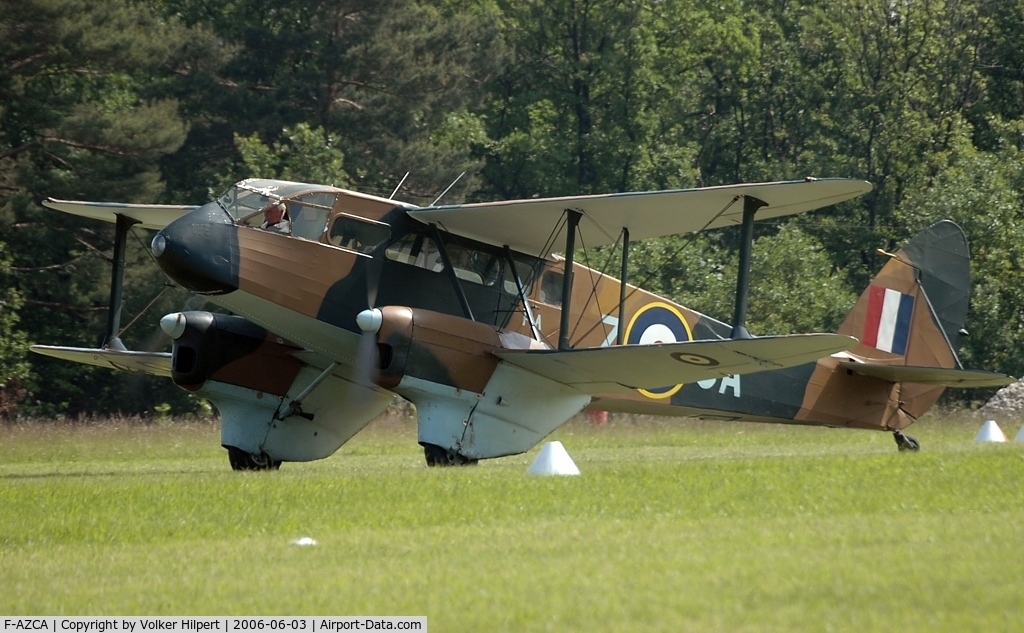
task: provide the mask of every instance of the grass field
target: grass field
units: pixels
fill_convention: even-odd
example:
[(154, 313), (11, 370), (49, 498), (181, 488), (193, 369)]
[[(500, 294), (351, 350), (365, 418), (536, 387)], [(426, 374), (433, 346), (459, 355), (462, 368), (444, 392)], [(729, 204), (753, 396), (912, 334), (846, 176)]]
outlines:
[[(1024, 631), (1024, 443), (974, 444), (980, 420), (932, 415), (910, 430), (924, 445), (921, 454), (898, 453), (889, 433), (708, 422), (616, 419), (603, 428), (574, 420), (550, 438), (561, 440), (583, 473), (578, 477), (527, 477), (525, 472), (537, 451), (461, 469), (426, 469), (412, 422), (400, 418), (377, 421), (330, 459), (306, 464), (285, 464), (278, 473), (232, 473), (214, 423), (43, 423), (0, 426), (0, 614), (71, 614), (426, 615), (433, 631)], [(307, 535), (319, 543), (300, 548), (289, 541)], [(1009, 422), (1002, 427), (1012, 438), (1020, 424)]]

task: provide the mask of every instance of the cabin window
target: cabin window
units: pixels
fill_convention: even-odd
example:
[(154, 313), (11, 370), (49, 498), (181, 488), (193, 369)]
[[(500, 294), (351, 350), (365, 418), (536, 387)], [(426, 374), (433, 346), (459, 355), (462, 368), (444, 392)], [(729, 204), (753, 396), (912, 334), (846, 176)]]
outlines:
[[(454, 240), (444, 246), (456, 276), (460, 279), (484, 286), (496, 286), (502, 271), (497, 257), (493, 254), (461, 243)], [(391, 244), (384, 253), (389, 259), (439, 272), (444, 270), (443, 259), (437, 245), (430, 237), (420, 234), (408, 234)], [(516, 284), (512, 281), (513, 293)]]
[(388, 259), (439, 272), (444, 266), (439, 252), (431, 239), (421, 234), (410, 233), (397, 240), (387, 247), (385, 254)]
[[(534, 269), (532, 264), (524, 261), (515, 260), (515, 268), (523, 285), (526, 297), (530, 295), (534, 276)], [(506, 259), (504, 266), (503, 289), (506, 293), (518, 296), (518, 290), (514, 274), (511, 266)]]
[(465, 246), (458, 243), (451, 243), (446, 245), (446, 250), (456, 276), (461, 279), (487, 286), (493, 286), (497, 282), (500, 271), (497, 258), (492, 254)]
[(370, 253), (390, 237), (390, 227), (386, 224), (364, 220), (346, 215), (340, 215), (331, 227), (329, 239), (331, 244), (363, 253)]
[(563, 273), (552, 271), (546, 271), (543, 276), (539, 296), (540, 301), (549, 305), (559, 307), (562, 305)]

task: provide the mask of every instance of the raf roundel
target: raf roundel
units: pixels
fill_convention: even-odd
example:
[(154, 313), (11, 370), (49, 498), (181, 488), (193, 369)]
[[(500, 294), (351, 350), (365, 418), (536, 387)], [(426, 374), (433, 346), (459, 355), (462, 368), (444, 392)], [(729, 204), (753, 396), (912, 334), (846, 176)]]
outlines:
[[(643, 345), (692, 341), (693, 337), (689, 326), (680, 311), (675, 307), (663, 302), (652, 302), (639, 309), (631, 318), (624, 334), (626, 343)], [(637, 390), (645, 396), (660, 399), (667, 398), (676, 393), (683, 386), (679, 385)]]

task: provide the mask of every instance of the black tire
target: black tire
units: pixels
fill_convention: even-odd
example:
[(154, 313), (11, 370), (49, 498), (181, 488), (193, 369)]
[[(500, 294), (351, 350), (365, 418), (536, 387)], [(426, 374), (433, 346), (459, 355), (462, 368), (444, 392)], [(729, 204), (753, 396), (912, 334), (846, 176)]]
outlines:
[(914, 436), (905, 435), (898, 431), (894, 431), (894, 437), (899, 451), (919, 452), (920, 448), (920, 443)]
[(236, 447), (227, 446), (229, 461), (231, 466), (234, 471), (249, 471), (278, 470), (281, 464), (281, 460), (273, 460), (265, 454), (254, 455)]
[(428, 467), (468, 466), (477, 464), (479, 460), (468, 458), (458, 453), (453, 452), (436, 445), (428, 444), (423, 444), (425, 457)]

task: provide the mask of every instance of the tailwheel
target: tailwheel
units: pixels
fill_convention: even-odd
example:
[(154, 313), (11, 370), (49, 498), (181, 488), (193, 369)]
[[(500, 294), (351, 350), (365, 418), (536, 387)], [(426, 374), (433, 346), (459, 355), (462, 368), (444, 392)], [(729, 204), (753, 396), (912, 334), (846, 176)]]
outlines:
[(912, 436), (905, 435), (899, 431), (894, 431), (893, 435), (899, 451), (907, 451), (916, 452), (920, 450), (920, 444), (918, 440)]
[(252, 454), (235, 447), (227, 446), (229, 461), (233, 470), (238, 471), (278, 470), (281, 464), (281, 460), (274, 460), (264, 453), (257, 455)]
[(430, 467), (464, 466), (477, 464), (479, 460), (469, 458), (439, 446), (431, 444), (423, 444), (424, 452), (427, 464)]

